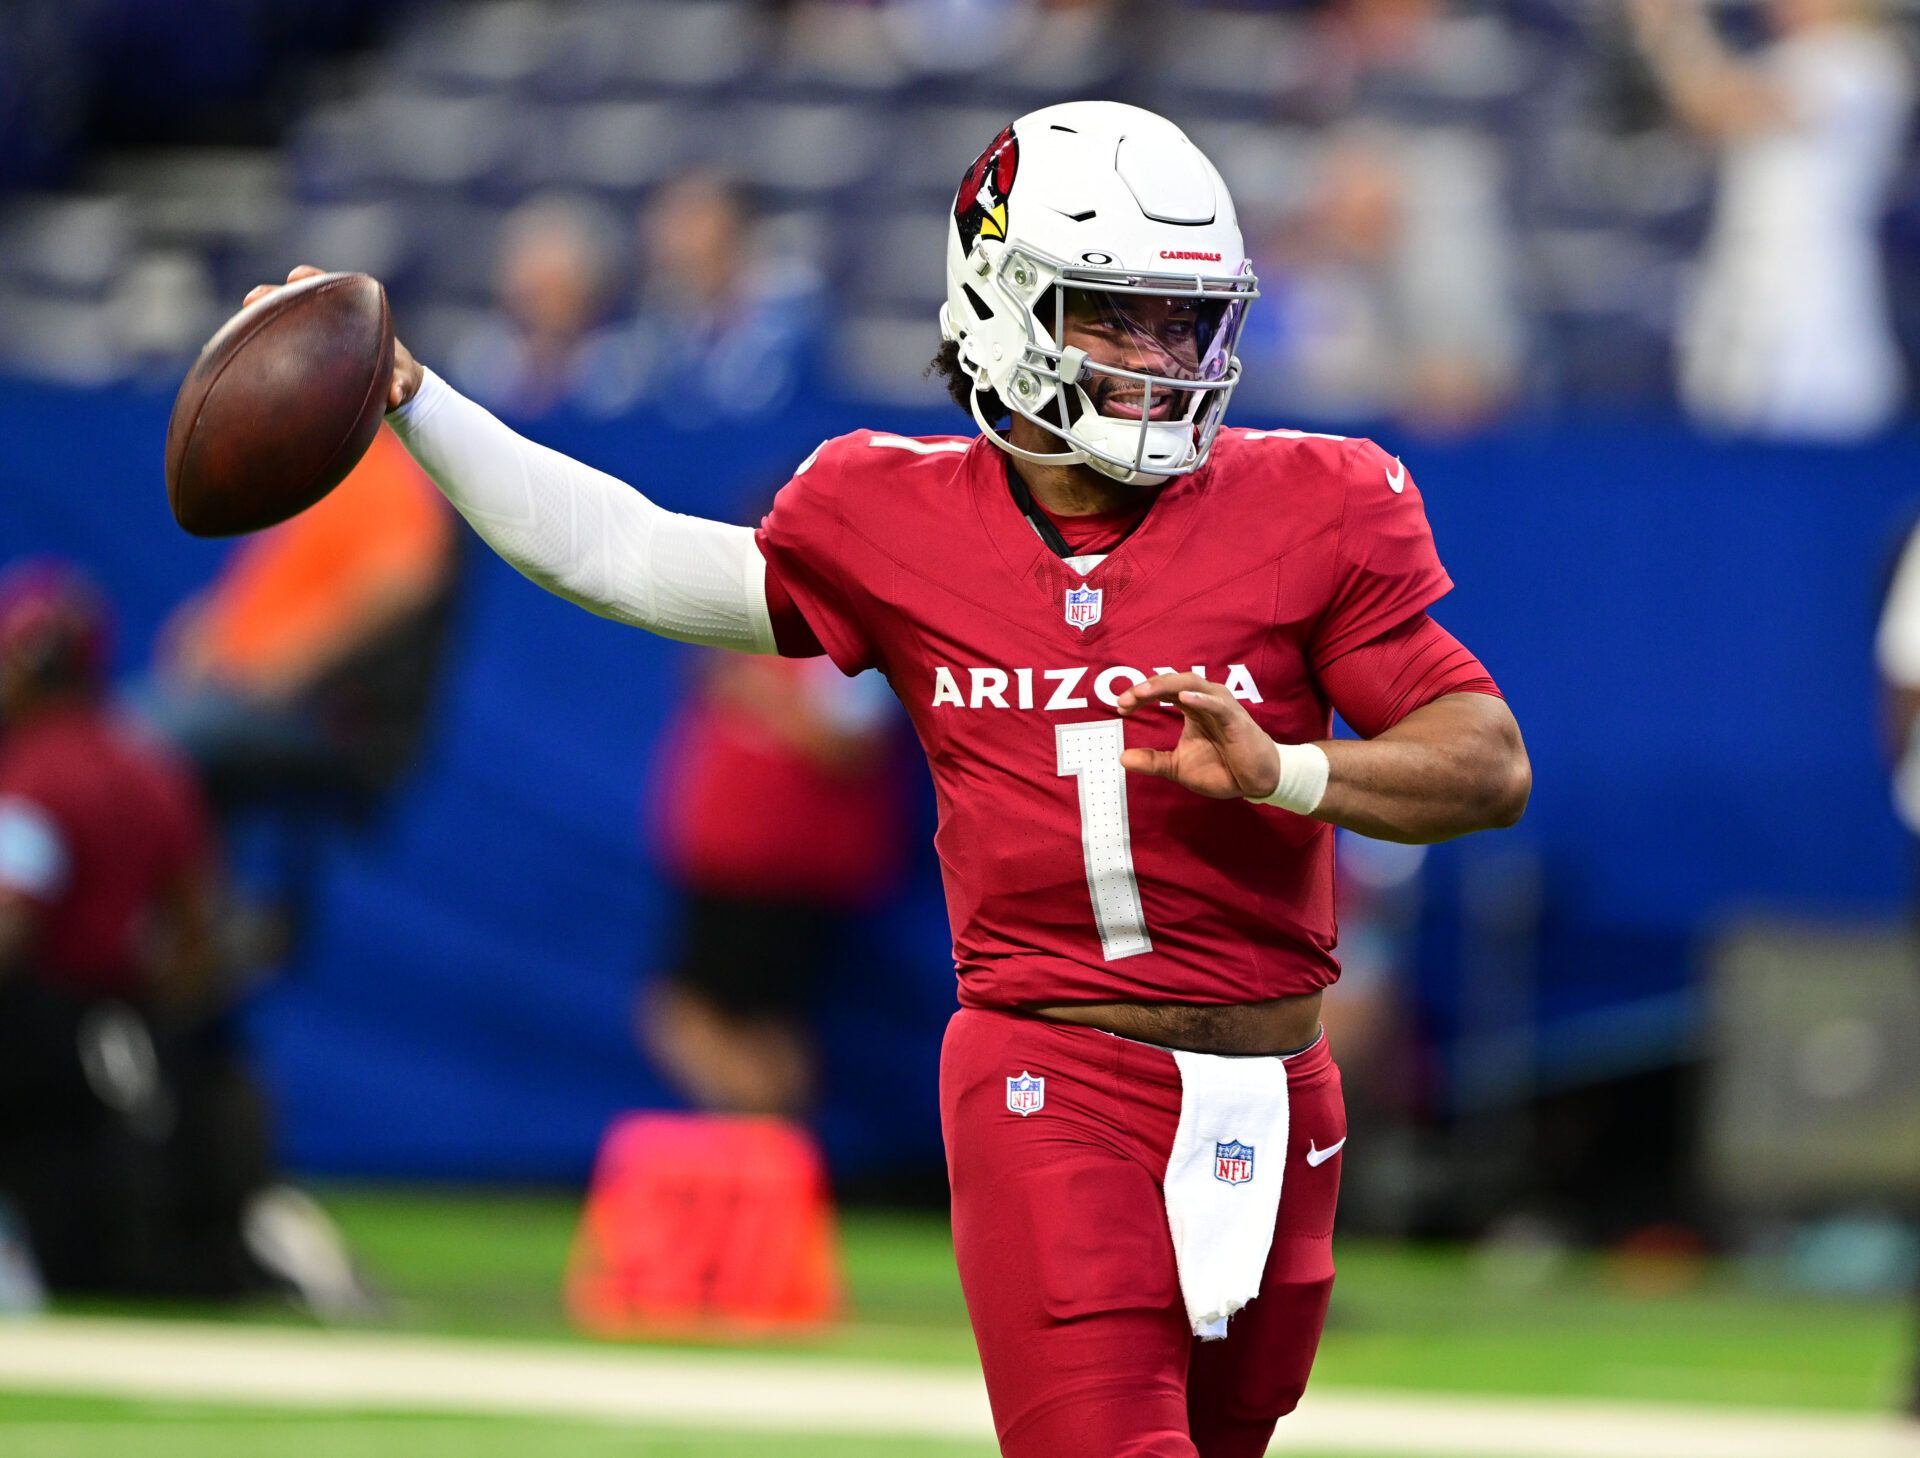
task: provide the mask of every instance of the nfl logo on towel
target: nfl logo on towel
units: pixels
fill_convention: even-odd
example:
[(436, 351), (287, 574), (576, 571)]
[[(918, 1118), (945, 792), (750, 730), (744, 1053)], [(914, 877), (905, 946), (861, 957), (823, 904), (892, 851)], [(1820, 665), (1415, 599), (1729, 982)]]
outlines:
[(1250, 1182), (1253, 1177), (1255, 1147), (1235, 1141), (1216, 1143), (1215, 1178), (1229, 1184)]
[(1065, 593), (1065, 621), (1082, 632), (1100, 620), (1103, 590), (1084, 586), (1077, 589), (1068, 588)]
[(1020, 1075), (1007, 1077), (1007, 1106), (1010, 1111), (1023, 1117), (1043, 1109), (1045, 1101), (1045, 1078), (1034, 1076), (1024, 1070)]

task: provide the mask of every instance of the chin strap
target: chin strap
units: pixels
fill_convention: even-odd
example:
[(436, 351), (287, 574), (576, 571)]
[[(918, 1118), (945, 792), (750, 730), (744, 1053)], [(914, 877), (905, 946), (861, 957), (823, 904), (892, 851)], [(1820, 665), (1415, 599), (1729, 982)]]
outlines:
[[(969, 407), (978, 427), (988, 439), (1007, 454), (1028, 462), (1041, 465), (1065, 465), (1080, 464), (1126, 484), (1159, 485), (1170, 477), (1104, 461), (1081, 447), (1054, 453), (1036, 453), (1017, 446), (986, 420), (980, 398), (990, 387), (976, 384), (969, 396)], [(1070, 349), (1064, 353), (1077, 380), (1085, 357), (1083, 352)], [(1037, 420), (1044, 430), (1053, 428)]]
[(1017, 446), (999, 432), (986, 420), (981, 404), (982, 387), (976, 386), (969, 398), (970, 408), (977, 425), (986, 437), (1006, 453), (1034, 464), (1047, 465), (1090, 464), (1089, 456), (1083, 450), (1073, 449), (1056, 453), (1036, 453)]

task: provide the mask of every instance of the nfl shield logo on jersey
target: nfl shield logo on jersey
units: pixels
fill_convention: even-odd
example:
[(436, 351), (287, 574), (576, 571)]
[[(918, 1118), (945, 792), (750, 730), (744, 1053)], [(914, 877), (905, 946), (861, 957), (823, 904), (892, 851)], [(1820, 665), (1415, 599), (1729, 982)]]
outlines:
[(1253, 1177), (1255, 1147), (1236, 1141), (1216, 1143), (1215, 1178), (1229, 1184), (1250, 1182)]
[(1092, 588), (1082, 585), (1079, 589), (1068, 588), (1065, 593), (1065, 622), (1082, 631), (1100, 621), (1103, 589)]
[(1010, 1111), (1023, 1117), (1043, 1109), (1045, 1101), (1045, 1078), (1034, 1076), (1024, 1070), (1020, 1075), (1007, 1077), (1007, 1106)]

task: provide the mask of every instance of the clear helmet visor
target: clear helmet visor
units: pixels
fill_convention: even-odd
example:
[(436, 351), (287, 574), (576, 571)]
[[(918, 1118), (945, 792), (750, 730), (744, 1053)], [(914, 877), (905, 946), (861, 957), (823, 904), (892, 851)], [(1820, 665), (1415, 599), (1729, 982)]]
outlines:
[(1235, 377), (1235, 352), (1252, 292), (1156, 292), (1142, 281), (1118, 288), (1067, 282), (1055, 286), (1036, 312), (1060, 353), (1062, 390), (1053, 409), (1073, 440), (1105, 459), (1140, 470), (1178, 465), (1200, 459), (1211, 439)]
[[(1088, 391), (1100, 413), (1138, 419), (1142, 388), (1129, 375), (1152, 376), (1175, 382), (1217, 383), (1227, 376), (1247, 302), (1241, 297), (1163, 296), (1066, 285), (1055, 289), (1052, 329), (1055, 344), (1084, 351), (1088, 364), (1097, 367)], [(1189, 399), (1201, 392), (1181, 391)]]

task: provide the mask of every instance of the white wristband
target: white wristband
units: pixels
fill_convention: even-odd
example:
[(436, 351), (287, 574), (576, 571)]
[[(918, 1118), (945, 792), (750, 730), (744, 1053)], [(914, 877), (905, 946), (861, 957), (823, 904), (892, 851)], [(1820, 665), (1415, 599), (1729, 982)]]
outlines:
[(1275, 745), (1279, 769), (1278, 783), (1271, 794), (1258, 798), (1249, 797), (1253, 803), (1276, 806), (1301, 815), (1308, 815), (1317, 809), (1323, 798), (1329, 781), (1330, 763), (1325, 751), (1315, 743)]

